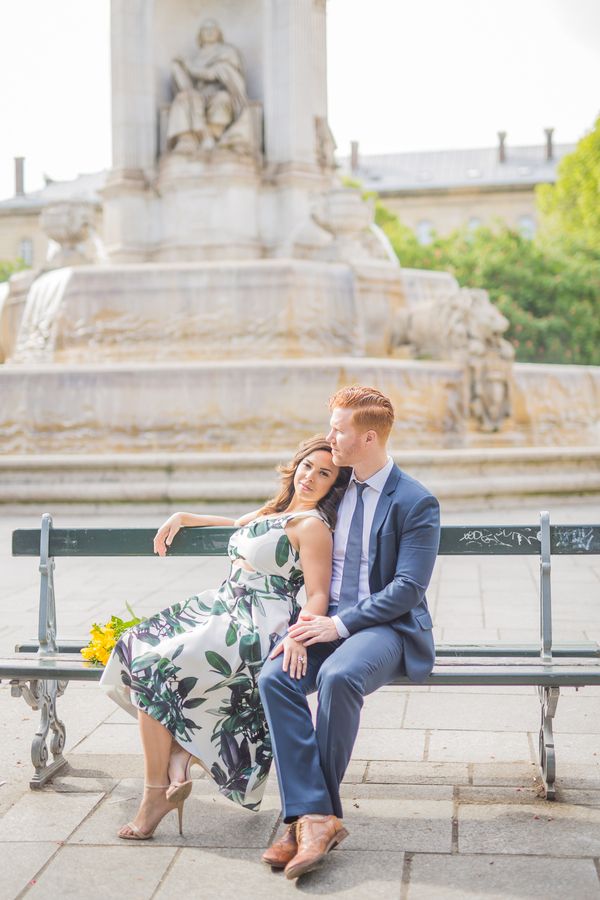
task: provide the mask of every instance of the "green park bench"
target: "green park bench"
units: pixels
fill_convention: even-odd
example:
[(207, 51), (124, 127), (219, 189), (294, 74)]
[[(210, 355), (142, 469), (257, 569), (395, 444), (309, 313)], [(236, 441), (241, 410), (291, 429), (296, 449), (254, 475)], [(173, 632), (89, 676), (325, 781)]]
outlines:
[[(600, 645), (596, 643), (552, 644), (551, 555), (577, 555), (600, 554), (600, 525), (550, 525), (549, 513), (541, 512), (539, 526), (444, 526), (441, 531), (439, 555), (460, 556), (538, 556), (540, 564), (539, 595), (540, 629), (539, 644), (439, 644), (436, 648), (436, 663), (426, 685), (537, 686), (541, 707), (539, 738), (539, 761), (546, 798), (554, 800), (556, 763), (553, 735), (553, 721), (561, 687), (580, 687), (600, 684)], [(0, 659), (0, 680), (10, 681), (12, 696), (22, 696), (31, 707), (40, 712), (40, 723), (32, 743), (31, 755), (35, 772), (30, 782), (31, 789), (42, 786), (67, 764), (63, 754), (67, 729), (57, 714), (57, 700), (64, 692), (70, 680), (98, 682), (103, 668), (90, 665), (77, 654), (88, 640), (58, 640), (57, 629), (54, 572), (56, 557), (126, 557), (153, 556), (154, 529), (54, 529), (50, 514), (42, 517), (41, 529), (13, 531), (12, 551), (14, 556), (39, 556), (41, 583), (37, 640), (16, 645), (14, 657)], [(225, 556), (232, 527), (184, 528), (174, 539), (169, 556)], [(410, 684), (404, 675), (393, 679), (392, 685)], [(49, 762), (48, 735), (53, 759)]]

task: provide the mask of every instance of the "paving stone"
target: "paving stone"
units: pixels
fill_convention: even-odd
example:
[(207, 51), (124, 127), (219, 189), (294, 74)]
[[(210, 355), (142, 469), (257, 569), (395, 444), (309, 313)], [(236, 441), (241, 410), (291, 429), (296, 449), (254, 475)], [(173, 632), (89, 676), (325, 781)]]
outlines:
[(76, 777), (63, 770), (41, 789), (43, 792), (58, 793), (109, 793), (114, 787), (117, 781), (113, 778), (95, 777)]
[(149, 900), (177, 851), (176, 848), (144, 845), (133, 847), (121, 841), (121, 846), (107, 847), (63, 846), (45, 871), (39, 876), (32, 896), (65, 898), (69, 900), (79, 900), (97, 893), (103, 895), (108, 891), (112, 897), (125, 897), (129, 900)]
[(366, 798), (360, 800), (358, 808), (346, 802), (344, 810), (344, 822), (349, 832), (349, 836), (342, 846), (342, 852), (354, 850), (389, 850), (413, 852), (425, 852), (435, 847), (442, 852), (450, 852), (452, 836), (452, 821), (453, 805), (451, 800), (399, 799), (378, 799)]
[(140, 755), (140, 739), (138, 725), (132, 720), (132, 724), (101, 724), (96, 728), (73, 749), (72, 754), (75, 756), (81, 753), (90, 754), (99, 754), (108, 748), (115, 753)]
[[(590, 768), (600, 773), (600, 739), (597, 734), (571, 734), (558, 731), (554, 736), (557, 764), (560, 768), (561, 772), (566, 771), (571, 764), (589, 763)], [(535, 739), (537, 740), (537, 733)]]
[(592, 860), (556, 860), (514, 856), (508, 859), (497, 856), (445, 856), (438, 854), (417, 854), (412, 860), (407, 900), (462, 900), (476, 896), (490, 900), (536, 900), (542, 897), (546, 900), (562, 900), (576, 896), (578, 900), (597, 900), (600, 888), (595, 868)]
[(535, 697), (539, 709), (539, 702), (536, 688), (532, 686), (522, 685), (494, 685), (493, 687), (480, 685), (461, 685), (460, 687), (448, 685), (439, 685), (430, 687), (431, 694), (455, 694), (463, 697), (468, 694), (485, 694), (487, 697), (499, 695), (515, 695)]
[[(143, 772), (143, 757), (140, 751), (139, 755), (105, 753), (101, 754), (78, 753), (69, 755), (67, 760), (68, 764), (63, 774), (74, 777), (118, 779), (140, 777)], [(111, 748), (103, 748), (107, 750)]]
[(397, 784), (436, 784), (440, 785), (465, 784), (469, 783), (469, 770), (466, 764), (454, 763), (395, 761), (380, 761), (374, 760), (369, 762), (365, 779), (366, 783)]
[(360, 730), (354, 747), (353, 758), (365, 760), (369, 759), (378, 760), (387, 759), (404, 760), (408, 759), (417, 760), (422, 759), (425, 745), (425, 731), (397, 729), (373, 729)]
[(363, 782), (367, 767), (367, 762), (363, 760), (351, 759), (343, 779), (344, 783), (358, 783)]
[(476, 763), (471, 768), (472, 782), (474, 786), (494, 785), (524, 787), (528, 788), (540, 783), (540, 773), (538, 763), (528, 762), (518, 763)]
[(421, 784), (415, 783), (393, 784), (373, 783), (351, 784), (342, 783), (340, 790), (341, 797), (347, 801), (366, 799), (417, 799), (440, 800), (453, 800), (454, 786), (450, 784)]
[(10, 865), (2, 865), (2, 875), (0, 879), (0, 900), (12, 900), (31, 883), (38, 872), (61, 846), (56, 842), (16, 843), (4, 844), (2, 853), (6, 855), (6, 862), (10, 857)]
[(558, 789), (562, 790), (566, 790), (570, 789), (575, 790), (587, 789), (592, 790), (600, 790), (600, 767), (570, 762), (567, 766), (563, 765), (559, 759), (559, 766), (556, 780)]
[(156, 894), (156, 900), (171, 900), (175, 897), (190, 896), (190, 885), (202, 885), (201, 892), (202, 900), (228, 900), (235, 897), (259, 897), (264, 898), (297, 897), (302, 893), (360, 900), (387, 900), (399, 896), (404, 856), (403, 852), (343, 852), (336, 850), (328, 855), (319, 869), (306, 875), (299, 881), (288, 881), (281, 871), (275, 871), (263, 864), (255, 851), (221, 849), (217, 850), (183, 849)]
[(366, 697), (361, 716), (360, 729), (371, 728), (392, 729), (401, 727), (408, 697), (408, 693), (400, 693), (393, 695), (376, 692)]
[(539, 784), (531, 782), (527, 785), (519, 786), (496, 785), (492, 786), (458, 786), (456, 790), (456, 799), (461, 803), (529, 804), (540, 802), (545, 810), (547, 803), (539, 794)]
[(579, 806), (586, 806), (597, 809), (600, 808), (600, 785), (595, 789), (558, 789), (557, 796), (558, 801)]
[(482, 730), (509, 732), (524, 731), (530, 730), (537, 726), (540, 705), (537, 697), (530, 695), (520, 696), (498, 695), (491, 704), (489, 695), (471, 695), (467, 697), (460, 693), (446, 693), (442, 695), (432, 693), (420, 698), (409, 697), (404, 723), (404, 728), (429, 729), (443, 729), (477, 731)]
[(16, 841), (31, 842), (59, 841), (65, 840), (71, 833), (88, 815), (104, 796), (100, 793), (69, 794), (40, 791), (34, 791), (26, 794), (17, 801), (0, 821), (0, 842), (12, 842)]
[(541, 801), (531, 805), (486, 804), (461, 804), (458, 813), (458, 844), (460, 853), (526, 854), (559, 857), (597, 857), (600, 853), (600, 809)]
[(509, 762), (530, 761), (531, 756), (528, 739), (526, 733), (445, 730), (432, 732), (430, 739), (428, 757), (430, 761), (465, 762), (489, 762), (496, 761)]
[(493, 643), (499, 640), (498, 629), (484, 628), (473, 629), (457, 628), (455, 621), (452, 625), (444, 626), (442, 632), (443, 642), (453, 644), (476, 643)]
[[(178, 834), (177, 815), (175, 811), (169, 813), (159, 825), (153, 839), (153, 844), (162, 846), (241, 847), (266, 847), (279, 814), (280, 806), (278, 796), (265, 795), (261, 810), (257, 813), (246, 810), (220, 796), (208, 779), (199, 779), (184, 808), (183, 837)], [(76, 831), (70, 839), (69, 844), (121, 845), (122, 841), (116, 836), (119, 828), (134, 817), (138, 808), (143, 786), (142, 780), (126, 779), (121, 782), (113, 792)]]
[[(575, 695), (571, 694), (566, 695), (562, 694), (557, 707), (553, 730), (555, 734), (572, 732), (577, 735), (584, 734), (600, 734), (600, 697), (582, 694)], [(598, 748), (600, 751), (600, 740), (598, 740)]]

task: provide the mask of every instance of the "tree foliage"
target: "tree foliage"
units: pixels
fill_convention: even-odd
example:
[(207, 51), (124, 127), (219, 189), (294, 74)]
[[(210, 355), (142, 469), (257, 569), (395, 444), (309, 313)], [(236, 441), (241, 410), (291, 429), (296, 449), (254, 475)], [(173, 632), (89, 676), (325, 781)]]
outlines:
[(472, 232), (462, 228), (446, 237), (436, 237), (430, 245), (420, 245), (412, 231), (378, 201), (376, 205), (376, 220), (386, 233), (403, 267), (449, 271), (456, 277), (460, 285), (487, 289), (491, 299), (511, 323), (506, 337), (513, 343), (518, 361), (590, 364), (600, 365), (600, 253), (590, 252), (572, 253), (570, 249), (555, 242), (548, 246), (528, 239), (502, 225), (495, 228), (482, 227)]
[(19, 259), (14, 261), (0, 260), (0, 283), (8, 280), (13, 274), (26, 268), (25, 263)]
[(600, 252), (600, 117), (597, 118), (593, 130), (579, 141), (575, 150), (560, 160), (556, 184), (539, 185), (536, 190), (538, 206), (541, 214), (541, 226), (540, 237), (542, 241), (568, 246), (573, 250)]

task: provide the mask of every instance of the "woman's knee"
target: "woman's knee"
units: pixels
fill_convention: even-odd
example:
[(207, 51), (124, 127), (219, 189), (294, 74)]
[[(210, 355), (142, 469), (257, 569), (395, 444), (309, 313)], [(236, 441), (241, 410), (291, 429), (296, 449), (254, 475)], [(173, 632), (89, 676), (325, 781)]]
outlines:
[(281, 659), (271, 660), (267, 659), (262, 668), (258, 678), (258, 685), (261, 695), (269, 694), (274, 690), (278, 690), (283, 682), (282, 676), (285, 675), (282, 668)]

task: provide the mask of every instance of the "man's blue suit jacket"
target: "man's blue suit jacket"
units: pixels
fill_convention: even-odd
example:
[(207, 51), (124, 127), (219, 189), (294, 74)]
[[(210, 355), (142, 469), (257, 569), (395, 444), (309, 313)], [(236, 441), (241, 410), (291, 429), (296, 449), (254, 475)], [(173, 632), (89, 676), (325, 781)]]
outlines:
[(404, 648), (403, 667), (410, 680), (417, 683), (425, 680), (433, 668), (435, 657), (431, 618), (425, 596), (439, 547), (440, 527), (439, 504), (436, 498), (422, 485), (394, 465), (377, 504), (371, 532), (369, 550), (369, 577), (370, 595), (338, 613), (340, 619), (351, 634), (368, 627), (384, 624), (390, 624), (401, 636)]

